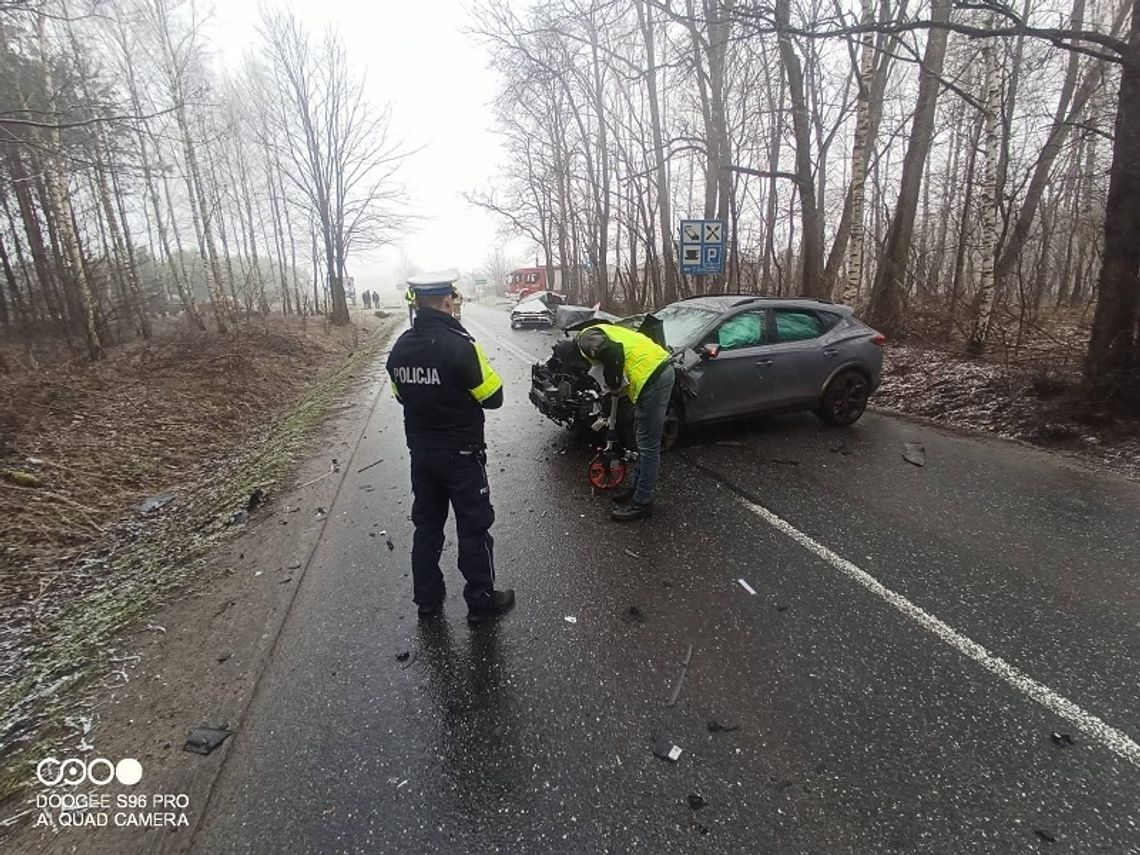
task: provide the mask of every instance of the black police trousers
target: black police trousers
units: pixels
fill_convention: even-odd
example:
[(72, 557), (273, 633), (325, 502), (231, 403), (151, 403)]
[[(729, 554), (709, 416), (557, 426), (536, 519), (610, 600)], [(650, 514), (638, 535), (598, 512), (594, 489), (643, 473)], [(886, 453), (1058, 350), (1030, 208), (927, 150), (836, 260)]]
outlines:
[(486, 456), (484, 451), (411, 450), (411, 475), (414, 498), (412, 520), (415, 527), (412, 556), (415, 604), (429, 606), (441, 603), (445, 594), (445, 583), (439, 564), (449, 503), (455, 511), (458, 540), (458, 566), (466, 581), (464, 596), (470, 610), (484, 609), (494, 586), (493, 539), (489, 531), (494, 520), (485, 466)]

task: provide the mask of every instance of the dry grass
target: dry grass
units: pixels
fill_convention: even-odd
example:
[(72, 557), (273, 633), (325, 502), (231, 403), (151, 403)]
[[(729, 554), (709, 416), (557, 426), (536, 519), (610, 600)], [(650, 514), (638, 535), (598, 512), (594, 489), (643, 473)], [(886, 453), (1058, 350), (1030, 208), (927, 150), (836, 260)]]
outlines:
[[(0, 799), (21, 779), (14, 758), (34, 748), (36, 735), (57, 725), (76, 693), (97, 672), (108, 643), (191, 577), (211, 544), (230, 530), (224, 523), (256, 488), (272, 485), (360, 368), (371, 359), (389, 323), (358, 315), (354, 329), (328, 328), (322, 322), (273, 319), (230, 336), (184, 334), (118, 349), (97, 365), (75, 362), (0, 378), (0, 410), (4, 415), (0, 472), (0, 674), (0, 749), (13, 776), (0, 777)], [(162, 492), (175, 499), (155, 515), (142, 517), (132, 509), (141, 498)]]

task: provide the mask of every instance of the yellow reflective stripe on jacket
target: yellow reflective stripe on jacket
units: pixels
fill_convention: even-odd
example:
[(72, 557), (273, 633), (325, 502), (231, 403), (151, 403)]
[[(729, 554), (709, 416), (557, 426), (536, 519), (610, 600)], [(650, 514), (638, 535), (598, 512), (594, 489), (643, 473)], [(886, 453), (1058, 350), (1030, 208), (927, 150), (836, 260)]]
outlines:
[(606, 336), (622, 345), (624, 353), (624, 373), (629, 382), (628, 389), (629, 398), (636, 403), (644, 385), (655, 370), (669, 358), (669, 352), (641, 333), (620, 326), (609, 324), (598, 324), (588, 328), (601, 330)]
[(479, 385), (470, 390), (472, 395), (477, 402), (481, 403), (489, 398), (502, 388), (502, 381), (494, 370), (480, 344), (472, 341), (478, 358), (481, 373), (482, 381)]

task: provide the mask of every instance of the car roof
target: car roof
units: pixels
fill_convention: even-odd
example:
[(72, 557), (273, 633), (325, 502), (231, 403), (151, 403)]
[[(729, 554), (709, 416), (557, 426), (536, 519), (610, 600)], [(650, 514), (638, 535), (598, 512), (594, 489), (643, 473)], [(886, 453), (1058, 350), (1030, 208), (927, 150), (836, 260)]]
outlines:
[(689, 306), (724, 313), (736, 308), (753, 304), (768, 307), (794, 308), (835, 311), (841, 314), (851, 314), (851, 308), (824, 300), (799, 297), (773, 297), (765, 295), (745, 294), (732, 294), (703, 295), (678, 301), (672, 305)]

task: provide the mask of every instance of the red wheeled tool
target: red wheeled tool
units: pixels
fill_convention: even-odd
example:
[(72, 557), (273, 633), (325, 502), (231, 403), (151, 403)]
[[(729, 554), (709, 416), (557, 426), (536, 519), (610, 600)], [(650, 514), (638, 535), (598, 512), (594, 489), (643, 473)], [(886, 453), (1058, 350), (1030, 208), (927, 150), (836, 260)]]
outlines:
[(620, 439), (617, 428), (618, 418), (619, 396), (615, 393), (611, 398), (611, 411), (608, 419), (601, 419), (592, 427), (596, 430), (606, 429), (605, 443), (588, 464), (588, 480), (593, 487), (607, 491), (616, 489), (621, 486), (626, 479), (630, 463), (637, 458), (636, 452), (626, 449)]

